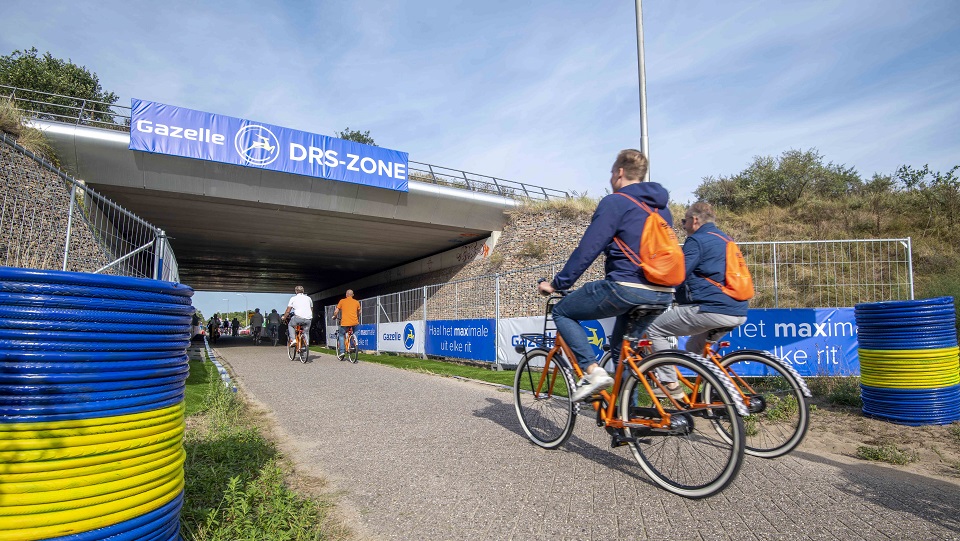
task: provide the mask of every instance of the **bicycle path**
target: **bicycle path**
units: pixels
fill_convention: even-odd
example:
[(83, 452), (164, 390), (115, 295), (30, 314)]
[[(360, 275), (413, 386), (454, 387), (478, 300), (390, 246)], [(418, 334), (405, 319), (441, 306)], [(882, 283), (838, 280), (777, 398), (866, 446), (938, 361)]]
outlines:
[(569, 441), (558, 451), (546, 451), (528, 442), (517, 422), (511, 394), (493, 386), (366, 363), (350, 364), (331, 355), (311, 353), (313, 363), (289, 362), (282, 347), (244, 345), (218, 344), (217, 351), (247, 397), (267, 411), (282, 442), (281, 447), (300, 473), (327, 480), (341, 507), (364, 538), (382, 540), (535, 540), (539, 539), (602, 540), (616, 539), (699, 540), (960, 540), (960, 483), (925, 477), (887, 467), (856, 462), (836, 455), (818, 456), (801, 447), (786, 457), (770, 461), (747, 456), (738, 478), (723, 493), (704, 500), (688, 500), (660, 490), (645, 476), (626, 447), (611, 449), (608, 436), (589, 417), (581, 416)]

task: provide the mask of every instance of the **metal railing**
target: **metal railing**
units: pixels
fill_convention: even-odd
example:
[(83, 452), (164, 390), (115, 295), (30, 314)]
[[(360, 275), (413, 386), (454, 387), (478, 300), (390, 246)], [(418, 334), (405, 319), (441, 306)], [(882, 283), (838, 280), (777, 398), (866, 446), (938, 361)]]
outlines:
[[(131, 107), (15, 87), (0, 85), (0, 95), (12, 101), (17, 108), (34, 118), (92, 127), (123, 131), (130, 131)], [(411, 161), (408, 168), (410, 180), (464, 189), (476, 192), (494, 194), (515, 199), (545, 200), (571, 197), (568, 192), (435, 165)]]
[[(912, 259), (912, 243), (910, 237), (896, 239), (752, 242), (738, 243), (754, 279), (756, 295), (750, 302), (751, 308), (805, 308), (846, 307), (865, 302), (914, 299), (914, 285)], [(544, 299), (536, 292), (535, 283), (540, 278), (551, 278), (562, 268), (564, 260), (496, 274), (432, 285), (361, 300), (361, 324), (393, 323), (412, 320), (499, 319), (543, 315)], [(575, 287), (603, 277), (602, 266), (594, 262)], [(333, 328), (337, 323), (332, 319), (333, 305), (325, 310), (327, 327)]]
[[(65, 270), (162, 279), (179, 283), (178, 264), (164, 232), (58, 169), (47, 161), (19, 145), (12, 137), (0, 132), (0, 180), (3, 184), (0, 207), (0, 265), (16, 267)], [(15, 152), (36, 163), (36, 168), (26, 167), (15, 156)]]

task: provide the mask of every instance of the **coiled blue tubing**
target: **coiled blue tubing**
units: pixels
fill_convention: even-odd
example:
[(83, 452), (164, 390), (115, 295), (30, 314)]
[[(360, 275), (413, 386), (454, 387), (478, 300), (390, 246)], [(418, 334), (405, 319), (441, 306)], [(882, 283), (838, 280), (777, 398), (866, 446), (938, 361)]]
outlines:
[(888, 420), (900, 424), (915, 426), (934, 424), (949, 424), (960, 418), (960, 385), (934, 389), (900, 389), (880, 388), (861, 385), (861, 394), (864, 414)]
[(174, 404), (182, 399), (189, 368), (185, 350), (190, 342), (190, 320), (194, 310), (190, 303), (193, 290), (181, 284), (147, 279), (0, 267), (0, 394), (0, 423), (75, 420), (136, 413)]
[(139, 541), (149, 539), (177, 539), (179, 532), (179, 513), (183, 504), (183, 491), (178, 496), (160, 508), (123, 522), (94, 530), (49, 539), (45, 541)]

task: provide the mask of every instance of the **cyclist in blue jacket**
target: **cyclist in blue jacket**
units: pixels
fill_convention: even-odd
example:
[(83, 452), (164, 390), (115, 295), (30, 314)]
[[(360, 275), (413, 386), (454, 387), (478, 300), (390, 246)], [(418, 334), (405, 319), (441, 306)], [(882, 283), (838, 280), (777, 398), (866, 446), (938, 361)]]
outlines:
[[(676, 336), (689, 336), (685, 350), (699, 354), (703, 351), (709, 330), (726, 327), (736, 327), (746, 322), (749, 301), (738, 301), (727, 295), (716, 285), (709, 282), (706, 277), (723, 284), (726, 270), (726, 235), (715, 224), (716, 215), (711, 205), (705, 202), (696, 202), (688, 209), (681, 223), (688, 236), (683, 245), (686, 270), (684, 283), (678, 287), (676, 298), (677, 306), (657, 317), (646, 331), (655, 352), (671, 348), (670, 338)], [(682, 391), (677, 381), (676, 371), (671, 370), (658, 371), (658, 376), (668, 390), (675, 391), (677, 398)]]
[[(647, 159), (639, 150), (627, 149), (619, 153), (612, 167), (610, 183), (614, 193), (602, 198), (585, 233), (563, 268), (552, 280), (538, 285), (540, 293), (546, 295), (556, 290), (570, 289), (602, 251), (605, 255), (605, 279), (587, 283), (559, 301), (552, 311), (557, 329), (576, 356), (576, 361), (585, 374), (572, 396), (573, 401), (580, 401), (613, 383), (613, 378), (600, 367), (580, 321), (617, 316), (610, 342), (614, 358), (618, 358), (626, 323), (625, 315), (635, 306), (643, 304), (668, 305), (672, 302), (674, 288), (652, 284), (645, 278), (642, 269), (629, 260), (613, 240), (616, 235), (629, 246), (639, 246), (648, 213), (628, 198), (615, 195), (621, 192), (654, 209), (672, 226), (672, 217), (667, 207), (669, 198), (667, 190), (658, 183), (644, 181), (648, 165)], [(639, 333), (653, 320), (639, 322)]]

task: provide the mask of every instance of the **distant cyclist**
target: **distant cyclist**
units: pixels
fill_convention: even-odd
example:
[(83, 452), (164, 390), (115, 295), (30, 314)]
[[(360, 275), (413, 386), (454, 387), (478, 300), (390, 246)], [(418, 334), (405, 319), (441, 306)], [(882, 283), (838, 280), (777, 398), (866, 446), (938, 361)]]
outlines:
[(283, 317), (285, 319), (289, 317), (288, 326), (288, 346), (295, 346), (294, 342), (296, 334), (296, 326), (300, 325), (302, 328), (306, 347), (309, 346), (309, 333), (313, 315), (313, 302), (311, 298), (305, 295), (303, 286), (299, 285), (295, 287), (296, 296), (291, 297)]
[(355, 332), (355, 326), (360, 324), (360, 319), (361, 306), (359, 301), (355, 300), (353, 290), (347, 290), (345, 298), (339, 301), (334, 312), (334, 319), (340, 321), (340, 331), (338, 334), (338, 346), (342, 349), (344, 343), (340, 341), (345, 338), (348, 331)]
[(273, 309), (266, 319), (267, 327), (271, 338), (277, 338), (279, 330), (279, 326), (281, 322), (281, 317), (275, 308)]
[(254, 341), (258, 341), (263, 327), (264, 319), (260, 311), (257, 307), (254, 314), (250, 317), (250, 321), (251, 333)]

